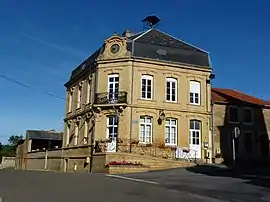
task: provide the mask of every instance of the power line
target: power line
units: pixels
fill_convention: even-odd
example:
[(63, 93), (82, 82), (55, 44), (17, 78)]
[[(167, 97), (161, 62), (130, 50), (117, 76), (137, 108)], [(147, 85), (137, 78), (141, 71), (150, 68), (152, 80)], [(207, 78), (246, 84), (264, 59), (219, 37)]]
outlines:
[(52, 93), (40, 90), (37, 89), (31, 86), (19, 81), (15, 79), (13, 79), (7, 76), (2, 73), (0, 73), (0, 77), (11, 82), (26, 88), (36, 91), (40, 93), (45, 94), (52, 97), (63, 100), (67, 100), (64, 98), (59, 96)]

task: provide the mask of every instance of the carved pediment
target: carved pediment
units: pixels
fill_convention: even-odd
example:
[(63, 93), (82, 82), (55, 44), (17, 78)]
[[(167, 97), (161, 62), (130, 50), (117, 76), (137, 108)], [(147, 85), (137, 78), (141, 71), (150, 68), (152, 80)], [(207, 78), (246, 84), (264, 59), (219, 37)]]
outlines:
[(117, 36), (119, 35), (115, 34), (114, 35), (105, 40), (104, 50), (100, 55), (98, 58), (98, 60), (114, 59), (121, 58), (130, 57), (131, 55), (132, 54), (128, 51), (127, 50), (127, 42), (125, 37)]

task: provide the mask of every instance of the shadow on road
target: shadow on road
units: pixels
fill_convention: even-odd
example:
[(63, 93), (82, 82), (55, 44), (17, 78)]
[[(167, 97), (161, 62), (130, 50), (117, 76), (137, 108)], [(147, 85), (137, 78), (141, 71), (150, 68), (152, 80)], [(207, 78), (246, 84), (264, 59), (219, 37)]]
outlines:
[(270, 188), (270, 169), (269, 167), (257, 168), (244, 168), (246, 169), (240, 168), (233, 168), (235, 169), (224, 167), (220, 167), (208, 165), (198, 165), (194, 167), (186, 168), (187, 171), (195, 173), (198, 173), (210, 176), (228, 177), (242, 179), (247, 181), (245, 183), (263, 187), (268, 188)]

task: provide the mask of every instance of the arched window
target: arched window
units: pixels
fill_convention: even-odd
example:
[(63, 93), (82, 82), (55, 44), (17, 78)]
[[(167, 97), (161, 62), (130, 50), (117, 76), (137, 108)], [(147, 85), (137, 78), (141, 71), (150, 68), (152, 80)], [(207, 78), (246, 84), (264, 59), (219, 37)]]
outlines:
[(143, 99), (152, 100), (153, 94), (153, 76), (147, 75), (142, 75), (141, 82), (141, 98)]
[(117, 74), (110, 74), (112, 75), (108, 75), (108, 95), (109, 103), (114, 103), (118, 101), (119, 85), (119, 75)]
[(152, 117), (148, 116), (141, 116), (140, 119), (140, 142), (143, 143), (152, 143)]
[(190, 120), (190, 134), (189, 143), (192, 145), (200, 145), (201, 129), (201, 121), (197, 120)]
[(166, 81), (166, 101), (171, 102), (177, 102), (177, 79), (173, 78), (167, 78)]
[(108, 116), (107, 119), (107, 138), (113, 138), (113, 139), (117, 138), (118, 132), (118, 123), (117, 116)]
[(200, 82), (196, 81), (190, 81), (190, 104), (196, 105), (200, 105), (200, 93), (201, 89)]
[(172, 118), (168, 118), (166, 119), (165, 130), (165, 143), (168, 145), (177, 145), (177, 119)]

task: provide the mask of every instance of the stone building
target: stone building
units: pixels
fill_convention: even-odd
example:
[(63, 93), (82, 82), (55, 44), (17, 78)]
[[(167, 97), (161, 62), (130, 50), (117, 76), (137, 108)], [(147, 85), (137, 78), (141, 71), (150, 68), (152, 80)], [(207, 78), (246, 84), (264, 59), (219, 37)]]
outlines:
[(239, 128), (240, 135), (235, 140), (235, 156), (236, 162), (246, 163), (257, 161), (266, 162), (269, 158), (269, 145), (270, 123), (270, 102), (262, 100), (235, 90), (218, 88), (213, 88), (212, 91), (213, 111), (214, 131), (214, 137), (215, 157), (222, 157), (226, 163), (232, 163), (233, 157), (233, 147), (232, 138), (234, 134), (234, 129), (235, 127)]
[[(16, 149), (16, 169), (32, 169), (29, 165), (29, 161), (31, 161), (27, 158), (35, 153), (44, 152), (47, 150), (51, 151), (56, 149), (59, 150), (62, 148), (62, 144), (63, 132), (61, 132), (54, 130), (27, 130), (26, 132), (25, 139), (18, 142)], [(37, 167), (39, 162), (35, 159), (32, 159), (32, 164), (38, 164), (36, 165)]]
[(117, 152), (119, 148), (118, 142), (126, 142), (127, 151), (131, 142), (137, 142), (139, 146), (160, 145), (167, 147), (186, 147), (193, 151), (193, 158), (205, 160), (206, 154), (205, 150), (211, 151), (211, 145), (209, 145), (211, 119), (211, 89), (212, 69), (209, 54), (205, 51), (155, 28), (151, 27), (139, 33), (133, 33), (127, 30), (121, 35), (115, 34), (105, 40), (99, 49), (72, 71), (69, 81), (65, 84), (66, 90), (66, 99), (65, 128), (63, 142), (63, 169), (72, 166), (78, 169), (82, 169), (91, 156), (91, 146), (95, 141), (106, 142), (106, 152)]

